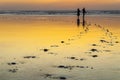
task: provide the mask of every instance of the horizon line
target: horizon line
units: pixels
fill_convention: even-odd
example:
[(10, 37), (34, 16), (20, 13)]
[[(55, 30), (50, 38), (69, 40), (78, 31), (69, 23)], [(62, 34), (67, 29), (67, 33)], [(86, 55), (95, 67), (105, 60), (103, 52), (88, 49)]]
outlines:
[[(74, 9), (50, 9), (48, 10), (44, 9), (46, 10), (42, 9), (18, 9), (14, 10), (16, 9), (12, 10), (13, 9), (3, 10), (6, 11), (19, 11), (17, 10), (22, 11), (76, 11), (77, 9), (78, 8)], [(89, 11), (90, 10), (96, 11), (94, 10), (105, 11), (103, 10), (108, 11), (112, 10), (115, 11), (115, 10), (119, 11), (120, 9), (85, 9)], [(3, 11), (1, 8), (0, 11)], [(82, 9), (81, 7), (80, 9)]]

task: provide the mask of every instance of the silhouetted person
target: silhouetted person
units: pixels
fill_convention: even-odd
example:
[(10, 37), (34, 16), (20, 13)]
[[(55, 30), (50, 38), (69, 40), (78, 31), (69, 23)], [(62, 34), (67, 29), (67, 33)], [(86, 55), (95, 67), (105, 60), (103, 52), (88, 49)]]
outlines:
[(79, 20), (80, 14), (80, 9), (78, 7), (77, 12), (77, 24), (78, 28), (80, 24), (80, 18)]
[(80, 9), (78, 7), (77, 11), (77, 15), (79, 19), (80, 13)]
[(85, 26), (85, 19), (86, 9), (84, 8), (82, 9), (83, 17), (83, 23), (82, 24), (84, 28)]
[(85, 20), (86, 9), (84, 7), (82, 10), (83, 16), (83, 20)]

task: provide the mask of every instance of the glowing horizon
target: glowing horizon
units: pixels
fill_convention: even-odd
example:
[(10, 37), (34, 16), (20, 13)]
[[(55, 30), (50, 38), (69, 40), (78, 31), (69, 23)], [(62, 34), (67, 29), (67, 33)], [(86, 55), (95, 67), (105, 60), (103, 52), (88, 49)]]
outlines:
[(7, 10), (11, 9), (15, 10), (18, 9), (22, 10), (21, 9), (25, 10), (23, 9), (33, 9), (31, 10), (36, 9), (34, 10), (38, 9), (36, 10), (40, 9), (44, 10), (53, 9), (76, 9), (78, 7), (80, 8), (85, 7), (89, 9), (116, 9), (120, 10), (120, 0), (116, 0), (112, 1), (108, 0), (103, 1), (101, 0), (102, 1), (90, 0), (73, 0), (75, 1), (71, 0), (19, 0), (21, 1), (15, 0), (3, 0), (1, 1), (0, 2), (0, 10), (4, 10), (8, 9)]

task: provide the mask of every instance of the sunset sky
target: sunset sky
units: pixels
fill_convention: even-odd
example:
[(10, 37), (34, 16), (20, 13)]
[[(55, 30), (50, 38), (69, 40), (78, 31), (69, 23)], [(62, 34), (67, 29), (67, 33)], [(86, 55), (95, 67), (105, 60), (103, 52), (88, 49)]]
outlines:
[(26, 9), (31, 10), (52, 10), (56, 9), (54, 10), (61, 9), (75, 9), (79, 7), (80, 8), (85, 7), (89, 9), (94, 9), (92, 10), (96, 9), (94, 10), (99, 9), (97, 10), (102, 9), (114, 10), (112, 9), (116, 10), (120, 10), (120, 0), (0, 0), (0, 10), (19, 10), (17, 9), (22, 10), (28, 10)]

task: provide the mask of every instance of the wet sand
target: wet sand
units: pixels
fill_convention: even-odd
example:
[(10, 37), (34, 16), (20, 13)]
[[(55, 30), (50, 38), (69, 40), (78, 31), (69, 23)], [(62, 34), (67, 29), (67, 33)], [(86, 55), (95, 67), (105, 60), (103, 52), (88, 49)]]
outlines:
[(81, 18), (80, 22), (80, 24), (78, 27), (76, 16), (25, 16), (21, 15), (17, 16), (7, 15), (1, 15), (0, 18), (0, 73), (0, 80), (119, 80), (120, 78), (120, 48), (119, 50), (120, 44), (120, 31), (119, 29), (120, 25), (119, 20), (120, 22), (120, 17), (118, 16), (87, 16), (86, 19), (86, 23), (83, 27), (82, 20)]

